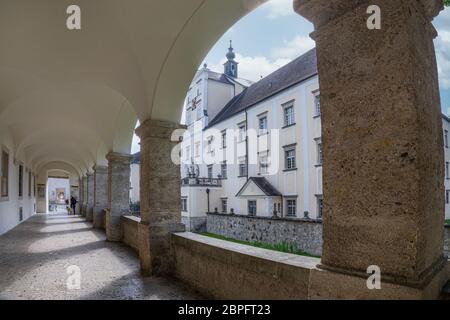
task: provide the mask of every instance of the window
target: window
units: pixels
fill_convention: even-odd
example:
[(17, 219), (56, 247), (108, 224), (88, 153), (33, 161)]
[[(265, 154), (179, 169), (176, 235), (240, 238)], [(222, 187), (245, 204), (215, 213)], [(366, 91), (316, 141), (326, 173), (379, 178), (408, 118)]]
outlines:
[(222, 179), (227, 179), (227, 165), (226, 161), (222, 163), (221, 166), (221, 175)]
[(32, 178), (31, 171), (29, 171), (28, 176), (28, 197), (32, 198), (31, 197), (32, 193), (31, 190), (32, 182)]
[(227, 203), (228, 199), (226, 198), (222, 198), (221, 201), (221, 209), (222, 213), (227, 213), (228, 209)]
[(244, 124), (240, 124), (239, 127), (239, 142), (242, 142), (246, 140), (246, 125)]
[(207, 151), (208, 153), (212, 153), (213, 150), (212, 149), (213, 137), (209, 137), (211, 138), (208, 138), (207, 143)]
[(198, 157), (200, 156), (200, 142), (196, 142), (195, 145), (195, 156)]
[(287, 212), (287, 216), (291, 217), (295, 217), (297, 212), (296, 201), (298, 200), (294, 199), (287, 199), (286, 204)]
[(247, 176), (247, 167), (246, 160), (240, 160), (239, 165), (239, 177), (243, 177)]
[(226, 148), (227, 147), (227, 143), (226, 139), (227, 139), (226, 131), (223, 131), (222, 134), (222, 148)]
[(213, 177), (213, 165), (208, 165), (207, 170), (208, 175), (208, 179), (212, 179)]
[(268, 172), (268, 157), (266, 153), (265, 155), (261, 155), (259, 158), (260, 174), (267, 174)]
[(252, 216), (256, 216), (257, 210), (257, 202), (254, 200), (249, 200), (248, 203), (248, 215)]
[(259, 118), (259, 135), (263, 135), (267, 133), (267, 117), (265, 116)]
[(186, 123), (187, 125), (191, 124), (192, 119), (191, 115), (191, 111), (189, 108), (186, 113)]
[(19, 197), (23, 197), (23, 165), (19, 165)]
[(296, 169), (296, 161), (295, 148), (290, 148), (292, 149), (286, 149), (285, 152), (285, 169), (287, 170), (291, 170)]
[(317, 216), (320, 220), (323, 216), (323, 197), (324, 196), (320, 195), (318, 196), (317, 197)]
[(185, 159), (188, 160), (190, 159), (190, 146), (187, 146), (186, 149), (185, 155)]
[(289, 104), (284, 107), (284, 125), (285, 127), (290, 126), (295, 124), (294, 111), (294, 106), (293, 104)]
[(4, 198), (8, 197), (9, 193), (9, 154), (4, 150), (2, 150), (1, 165), (1, 173), (0, 171), (1, 177), (1, 197)]
[(444, 139), (445, 147), (448, 148), (449, 148), (448, 139), (448, 130), (445, 130), (444, 133)]
[(321, 115), (320, 102), (320, 94), (316, 94), (314, 98), (315, 115), (317, 117)]
[(450, 204), (450, 190), (446, 190), (445, 198), (445, 202), (446, 204)]
[(186, 212), (188, 211), (187, 208), (187, 199), (188, 198), (184, 197), (182, 198), (181, 199), (181, 210), (182, 212)]
[(450, 163), (448, 162), (446, 162), (445, 165), (445, 169), (446, 179), (450, 179), (450, 171), (449, 173), (450, 167)]
[(317, 165), (322, 165), (323, 163), (323, 156), (322, 143), (320, 139), (318, 139), (317, 141), (316, 139), (317, 149)]

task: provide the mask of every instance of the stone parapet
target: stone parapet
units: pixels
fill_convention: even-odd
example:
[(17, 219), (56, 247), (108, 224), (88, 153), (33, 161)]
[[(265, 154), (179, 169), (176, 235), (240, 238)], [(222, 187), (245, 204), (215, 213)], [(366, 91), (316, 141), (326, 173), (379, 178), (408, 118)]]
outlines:
[(179, 164), (172, 160), (172, 155), (182, 135), (182, 131), (185, 127), (175, 123), (151, 120), (147, 120), (135, 131), (141, 139), (140, 178), (140, 189), (141, 223), (139, 227), (139, 248), (142, 271), (149, 275), (160, 275), (172, 273), (172, 264), (170, 232), (184, 230), (184, 225), (181, 224), (181, 204), (180, 171)]

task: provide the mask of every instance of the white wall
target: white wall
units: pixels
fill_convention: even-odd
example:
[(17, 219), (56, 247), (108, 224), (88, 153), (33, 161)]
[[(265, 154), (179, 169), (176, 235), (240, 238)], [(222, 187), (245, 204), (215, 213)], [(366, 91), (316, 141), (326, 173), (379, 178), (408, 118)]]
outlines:
[(139, 164), (131, 164), (130, 183), (131, 183), (130, 196), (130, 200), (133, 204), (140, 201), (140, 168)]
[[(9, 151), (9, 198), (0, 200), (0, 234), (3, 234), (15, 227), (21, 222), (19, 219), (19, 209), (22, 208), (23, 212), (23, 222), (33, 215), (35, 211), (34, 182), (34, 172), (32, 175), (32, 187), (31, 198), (28, 194), (28, 173), (26, 163), (26, 159), (18, 159), (14, 162), (15, 147), (11, 135), (6, 131), (0, 132), (0, 148), (3, 147)], [(23, 197), (19, 198), (18, 194), (19, 188), (19, 163), (23, 163), (24, 167), (23, 178)]]

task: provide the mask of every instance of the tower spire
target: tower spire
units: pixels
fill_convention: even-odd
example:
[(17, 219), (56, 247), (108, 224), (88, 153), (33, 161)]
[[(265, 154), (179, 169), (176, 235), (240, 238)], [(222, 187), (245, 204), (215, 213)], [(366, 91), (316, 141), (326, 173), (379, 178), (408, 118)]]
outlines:
[(238, 64), (235, 60), (236, 55), (235, 55), (233, 46), (232, 45), (232, 40), (230, 40), (230, 45), (228, 49), (228, 53), (226, 55), (227, 61), (224, 65), (224, 73), (228, 76), (235, 78), (239, 77), (238, 76)]

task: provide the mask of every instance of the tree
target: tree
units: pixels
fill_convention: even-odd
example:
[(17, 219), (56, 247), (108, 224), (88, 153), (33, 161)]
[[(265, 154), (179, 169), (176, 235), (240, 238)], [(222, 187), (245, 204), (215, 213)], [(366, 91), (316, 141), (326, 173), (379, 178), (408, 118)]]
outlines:
[(450, 0), (443, 0), (444, 4), (444, 6), (450, 6)]

